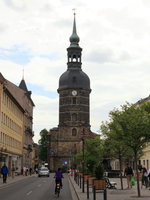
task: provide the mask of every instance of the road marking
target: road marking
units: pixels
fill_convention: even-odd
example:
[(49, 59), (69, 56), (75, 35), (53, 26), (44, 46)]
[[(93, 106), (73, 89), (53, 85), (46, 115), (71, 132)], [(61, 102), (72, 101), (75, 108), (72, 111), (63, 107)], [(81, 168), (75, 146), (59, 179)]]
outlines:
[(26, 194), (29, 195), (33, 192), (31, 191)]

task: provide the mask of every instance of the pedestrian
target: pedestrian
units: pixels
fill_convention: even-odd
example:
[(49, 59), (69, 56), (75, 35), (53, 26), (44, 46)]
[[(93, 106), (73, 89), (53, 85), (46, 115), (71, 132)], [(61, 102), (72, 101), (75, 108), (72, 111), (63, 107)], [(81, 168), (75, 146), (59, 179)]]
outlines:
[(148, 185), (150, 191), (150, 168), (148, 171)]
[(12, 169), (11, 170), (12, 174), (12, 178), (14, 178), (15, 174), (15, 167), (13, 163), (12, 165)]
[(1, 172), (3, 176), (3, 183), (7, 183), (7, 179), (8, 169), (5, 163), (4, 164), (2, 168), (1, 167)]
[(32, 168), (30, 166), (29, 171), (31, 177), (32, 174)]
[(24, 165), (23, 170), (23, 174), (25, 177), (26, 173), (26, 167)]
[(132, 178), (134, 174), (133, 173), (133, 168), (132, 170), (131, 165), (130, 167), (128, 163), (127, 163), (124, 173), (125, 177), (126, 175), (127, 181), (127, 188), (130, 189), (132, 188), (131, 179)]
[(142, 180), (141, 178), (142, 182), (141, 187), (142, 189), (143, 184), (147, 189), (148, 185), (148, 172), (146, 168), (144, 167), (142, 170)]

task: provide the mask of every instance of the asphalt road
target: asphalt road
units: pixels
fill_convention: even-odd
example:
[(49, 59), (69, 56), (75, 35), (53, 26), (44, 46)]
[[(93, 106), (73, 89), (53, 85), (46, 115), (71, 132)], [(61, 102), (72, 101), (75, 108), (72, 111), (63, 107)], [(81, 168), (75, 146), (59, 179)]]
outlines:
[[(12, 184), (7, 185), (4, 187), (0, 188), (0, 199), (5, 200), (54, 200), (59, 198), (55, 195), (55, 179), (53, 178), (53, 174), (51, 174), (49, 178), (47, 177), (29, 177), (31, 178), (21, 180)], [(63, 188), (60, 193), (59, 199), (62, 200), (72, 200), (71, 192), (70, 189), (69, 185), (68, 176), (64, 174), (63, 184)]]

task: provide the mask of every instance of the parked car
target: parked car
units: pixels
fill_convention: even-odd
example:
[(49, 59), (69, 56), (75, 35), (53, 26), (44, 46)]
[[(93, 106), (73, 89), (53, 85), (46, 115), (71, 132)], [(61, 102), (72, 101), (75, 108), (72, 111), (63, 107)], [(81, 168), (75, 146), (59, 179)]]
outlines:
[(48, 168), (44, 167), (43, 167), (39, 169), (38, 172), (38, 177), (45, 176), (49, 177), (50, 173)]

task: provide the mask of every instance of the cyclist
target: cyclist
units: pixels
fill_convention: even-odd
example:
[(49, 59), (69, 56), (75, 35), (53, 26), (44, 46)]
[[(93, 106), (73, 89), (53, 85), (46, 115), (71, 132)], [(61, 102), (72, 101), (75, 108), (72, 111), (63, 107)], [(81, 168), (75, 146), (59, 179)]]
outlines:
[(62, 168), (58, 168), (58, 169), (55, 173), (55, 177), (54, 175), (56, 185), (55, 186), (55, 194), (57, 189), (57, 184), (60, 183), (60, 187), (62, 188), (62, 181), (63, 175), (61, 169)]

